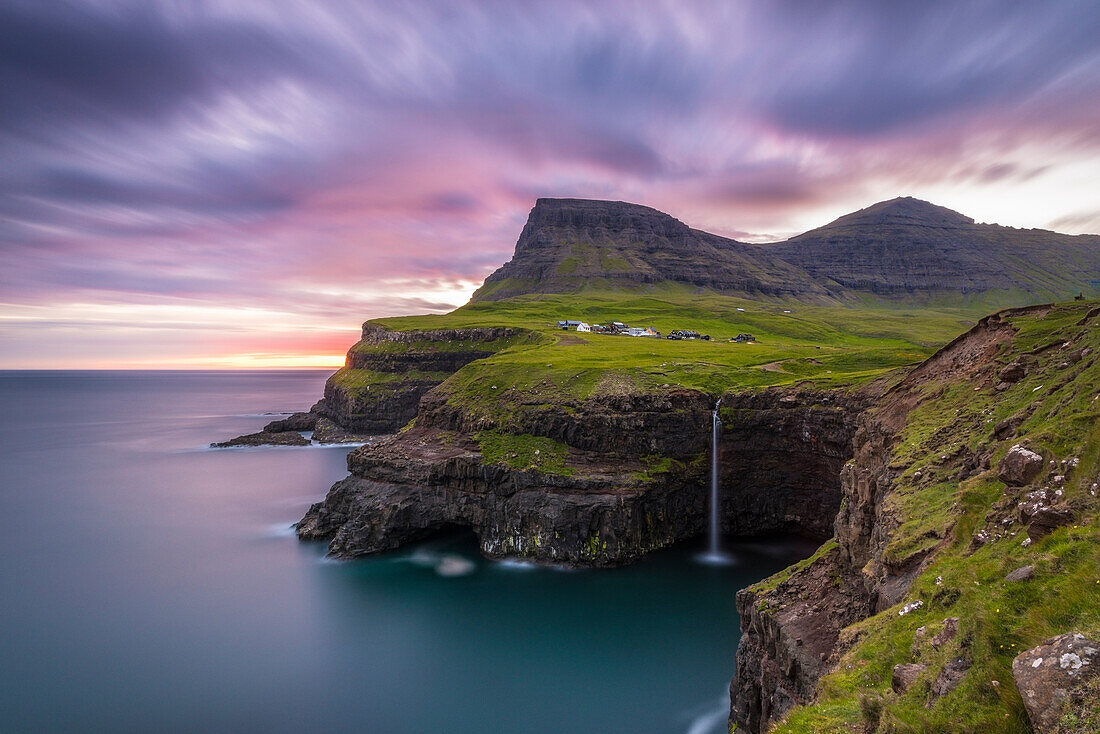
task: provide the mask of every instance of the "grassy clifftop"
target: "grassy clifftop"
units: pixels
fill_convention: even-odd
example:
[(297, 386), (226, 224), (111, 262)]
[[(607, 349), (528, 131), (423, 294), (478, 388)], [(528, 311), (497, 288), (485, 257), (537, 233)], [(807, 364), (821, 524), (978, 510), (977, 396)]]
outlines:
[[(961, 310), (923, 311), (879, 307), (851, 308), (760, 302), (666, 285), (645, 294), (590, 291), (566, 295), (521, 296), (504, 302), (476, 302), (444, 315), (380, 319), (370, 323), (400, 332), (492, 326), (510, 326), (524, 329), (536, 336), (463, 367), (443, 384), (453, 402), (476, 411), (507, 411), (512, 403), (536, 399), (551, 403), (582, 400), (599, 391), (644, 391), (680, 387), (695, 389), (717, 396), (725, 391), (810, 381), (824, 388), (860, 384), (893, 368), (918, 362), (974, 320), (971, 312)], [(689, 329), (712, 335), (712, 341), (677, 341), (561, 331), (553, 326), (559, 318), (606, 324), (614, 320), (638, 326), (651, 326), (666, 334), (675, 329)], [(743, 332), (754, 334), (756, 343), (731, 343), (727, 340)]]

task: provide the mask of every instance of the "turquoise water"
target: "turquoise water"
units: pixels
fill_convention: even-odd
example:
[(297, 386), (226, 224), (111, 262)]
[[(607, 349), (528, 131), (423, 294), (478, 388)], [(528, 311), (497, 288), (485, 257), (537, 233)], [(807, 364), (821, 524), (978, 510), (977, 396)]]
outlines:
[(327, 372), (0, 373), (0, 509), (5, 522), (0, 537), (0, 729), (7, 731), (356, 731), (388, 734), (431, 732), (723, 732), (739, 625), (732, 601), (736, 590), (811, 552), (812, 545), (791, 539), (725, 544), (736, 563), (712, 568), (692, 561), (701, 546), (671, 549), (631, 567), (607, 571), (571, 571), (486, 561), (467, 535), (439, 537), (395, 554), (348, 563), (327, 561), (323, 546), (296, 541), (289, 526), (345, 472), (346, 448), (206, 449), (206, 443), (259, 429), (272, 412), (300, 409), (316, 400)]

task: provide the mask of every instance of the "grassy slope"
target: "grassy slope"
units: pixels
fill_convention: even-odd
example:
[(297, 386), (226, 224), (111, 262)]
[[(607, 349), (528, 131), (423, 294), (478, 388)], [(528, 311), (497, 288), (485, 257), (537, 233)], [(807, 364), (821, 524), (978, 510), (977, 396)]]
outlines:
[[(860, 638), (831, 675), (823, 677), (817, 704), (795, 710), (777, 732), (848, 732), (878, 722), (878, 732), (965, 731), (1029, 732), (1030, 728), (1010, 671), (1013, 657), (1053, 635), (1073, 630), (1094, 634), (1100, 631), (1100, 527), (1097, 522), (1098, 499), (1090, 491), (1100, 469), (1100, 361), (1077, 373), (1090, 359), (1068, 368), (1061, 367), (1067, 351), (1055, 348), (1036, 356), (1037, 361), (1027, 377), (1003, 393), (956, 384), (931, 386), (944, 392), (912, 413), (893, 458), (904, 473), (887, 499), (889, 511), (901, 521), (887, 552), (898, 559), (943, 543), (933, 562), (913, 585), (906, 601), (921, 599), (925, 607), (901, 617), (893, 608), (855, 625), (847, 632)], [(1000, 518), (1013, 517), (1019, 491), (1007, 493), (992, 471), (958, 483), (940, 457), (965, 443), (972, 449), (994, 446), (993, 467), (1020, 437), (995, 443), (991, 434), (997, 422), (1030, 406), (1034, 409), (1019, 431), (1047, 460), (1081, 459), (1064, 484), (1066, 499), (1078, 512), (1078, 521), (1025, 548), (1021, 544), (1026, 535), (1019, 524), (1001, 525)], [(1005, 362), (1038, 347), (1076, 337), (1075, 347), (1089, 347), (1100, 354), (1100, 324), (1074, 325), (1094, 303), (1060, 305), (1045, 318), (1025, 317), (1014, 320), (1019, 332)], [(964, 643), (974, 664), (957, 690), (929, 706), (928, 689), (945, 660), (958, 655)], [(916, 629), (924, 625), (933, 636), (950, 616), (960, 617), (959, 636), (943, 650), (911, 649)], [(932, 665), (919, 682), (900, 697), (890, 691), (890, 673), (897, 663), (928, 662)], [(1006, 583), (1003, 576), (1026, 563), (1035, 565), (1035, 579), (1021, 583)], [(983, 530), (995, 539), (971, 551), (972, 537)], [(920, 468), (922, 481), (912, 476)]]
[[(507, 396), (528, 401), (563, 402), (585, 398), (597, 390), (648, 389), (679, 385), (717, 395), (725, 391), (810, 380), (823, 387), (859, 384), (892, 368), (917, 362), (966, 327), (977, 314), (963, 310), (916, 310), (885, 306), (828, 307), (753, 301), (673, 286), (662, 286), (645, 292), (585, 291), (576, 294), (524, 296), (505, 301), (472, 303), (446, 315), (399, 317), (375, 321), (391, 329), (414, 330), (470, 326), (511, 325), (530, 329), (546, 338), (512, 347), (465, 367), (445, 383), (454, 400), (471, 409), (493, 412), (509, 410)], [(712, 335), (715, 341), (677, 341), (561, 332), (552, 326), (558, 319), (574, 319), (603, 324), (615, 320), (638, 326), (652, 326), (666, 334), (674, 329), (689, 329)], [(728, 339), (743, 331), (756, 335), (756, 344), (728, 343)]]

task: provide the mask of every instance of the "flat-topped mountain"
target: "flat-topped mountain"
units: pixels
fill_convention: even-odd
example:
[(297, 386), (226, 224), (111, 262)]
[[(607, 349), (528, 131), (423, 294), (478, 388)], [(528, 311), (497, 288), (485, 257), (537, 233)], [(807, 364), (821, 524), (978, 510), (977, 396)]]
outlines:
[(662, 283), (674, 283), (753, 297), (788, 298), (805, 302), (848, 301), (867, 297), (922, 302), (934, 300), (964, 301), (982, 297), (1014, 304), (1063, 298), (1100, 289), (1100, 235), (1065, 235), (1045, 230), (1023, 230), (981, 223), (949, 209), (906, 196), (876, 204), (784, 242), (762, 245), (745, 243), (693, 229), (677, 219), (649, 207), (621, 202), (569, 199), (538, 199), (518, 240), (513, 258), (489, 277), (472, 301), (498, 300), (529, 293), (567, 293), (585, 288), (629, 288)]
[(675, 218), (650, 207), (622, 202), (546, 198), (538, 199), (519, 238), (513, 259), (489, 276), (472, 300), (498, 300), (527, 293), (565, 293), (585, 287), (631, 287), (668, 282), (752, 295), (817, 299), (828, 297), (828, 291), (814, 282), (807, 272), (758, 247), (690, 228)]

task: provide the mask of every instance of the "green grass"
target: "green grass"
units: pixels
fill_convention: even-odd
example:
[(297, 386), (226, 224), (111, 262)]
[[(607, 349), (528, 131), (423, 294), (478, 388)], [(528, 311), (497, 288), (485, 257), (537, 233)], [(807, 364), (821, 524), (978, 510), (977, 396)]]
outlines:
[[(445, 385), (452, 403), (499, 422), (531, 402), (569, 406), (602, 390), (648, 391), (679, 387), (699, 390), (716, 396), (728, 391), (797, 383), (825, 388), (858, 386), (893, 368), (918, 362), (969, 324), (974, 315), (965, 311), (908, 310), (898, 307), (863, 309), (752, 301), (665, 284), (642, 292), (603, 291), (593, 288), (569, 295), (529, 295), (502, 301), (479, 301), (443, 315), (388, 318), (373, 322), (398, 331), (483, 326), (512, 326), (527, 329), (533, 336), (515, 340), (490, 357), (465, 367)], [(682, 341), (562, 332), (553, 326), (560, 318), (607, 324), (615, 319), (632, 325), (651, 326), (666, 334), (675, 329), (689, 329), (712, 335), (713, 341)], [(728, 339), (743, 331), (755, 334), (756, 344), (729, 343)]]
[(511, 434), (493, 430), (484, 430), (474, 435), (486, 464), (502, 464), (517, 470), (532, 469), (548, 474), (570, 475), (574, 473), (574, 468), (565, 466), (569, 448), (566, 445), (548, 438), (522, 434)]

